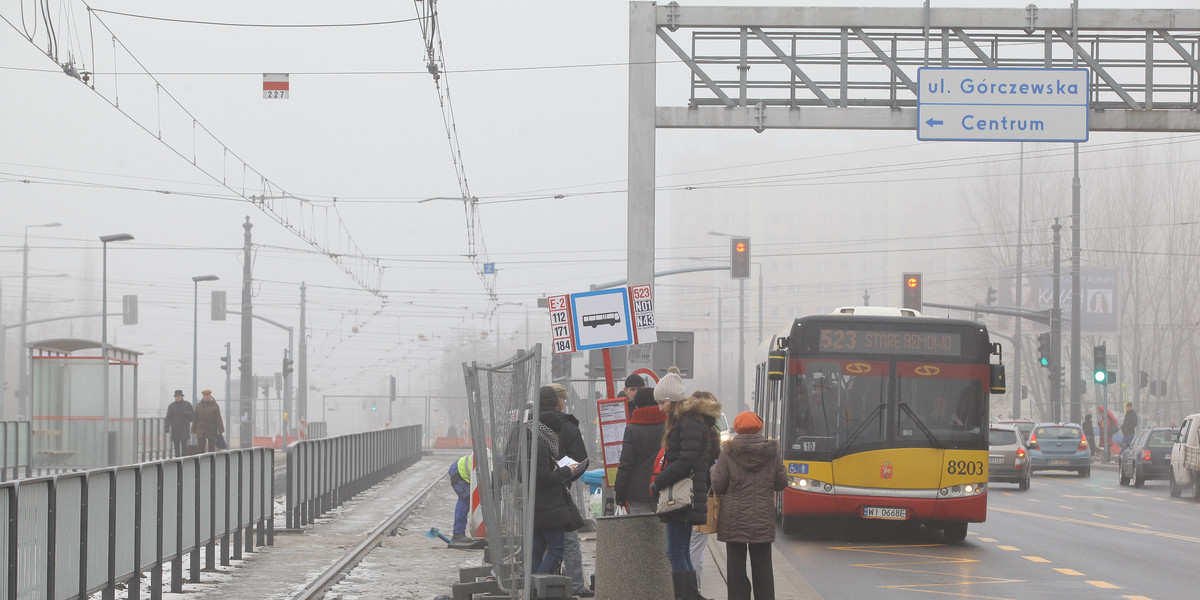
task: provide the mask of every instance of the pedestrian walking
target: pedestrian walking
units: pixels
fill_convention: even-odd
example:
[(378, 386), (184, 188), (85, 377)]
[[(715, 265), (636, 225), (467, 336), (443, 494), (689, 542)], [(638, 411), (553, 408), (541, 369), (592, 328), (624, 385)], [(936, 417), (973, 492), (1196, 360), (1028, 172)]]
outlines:
[(219, 406), (211, 394), (211, 390), (205, 389), (202, 393), (202, 400), (195, 406), (192, 432), (197, 435), (197, 442), (205, 453), (218, 450), (217, 445), (217, 437), (224, 433), (225, 429)]
[[(752, 591), (754, 600), (774, 600), (775, 595), (771, 552), (776, 530), (775, 523), (776, 493), (785, 488), (787, 477), (777, 440), (765, 438), (761, 433), (763, 422), (755, 413), (747, 411), (738, 414), (733, 425), (735, 436), (726, 442), (711, 474), (713, 492), (721, 498), (717, 529), (718, 540), (726, 543), (728, 600), (750, 600)], [(751, 564), (751, 577), (747, 579), (746, 570), (747, 554)]]
[(654, 389), (654, 397), (667, 417), (663, 440), (663, 466), (650, 485), (651, 496), (657, 498), (660, 491), (685, 478), (692, 479), (692, 503), (688, 508), (658, 516), (666, 525), (666, 553), (671, 566), (676, 599), (695, 600), (699, 598), (697, 575), (690, 554), (691, 527), (707, 522), (708, 469), (705, 463), (708, 452), (709, 431), (720, 414), (720, 405), (710, 394), (685, 396), (683, 383), (677, 368), (672, 366)]
[[(568, 395), (566, 388), (563, 384), (553, 383), (544, 387), (554, 391), (553, 403), (548, 394), (540, 410), (553, 412), (547, 418), (559, 421), (558, 427), (550, 426), (558, 433), (560, 440), (560, 454), (556, 457), (557, 461), (568, 456), (574, 463), (583, 463), (588, 457), (587, 448), (579, 428), (579, 421), (574, 415), (564, 412)], [(585, 583), (582, 555), (577, 532), (572, 528), (564, 532), (564, 547), (563, 568), (564, 574), (572, 579), (572, 593), (580, 597), (593, 597), (594, 593)], [(568, 500), (574, 502), (571, 492), (572, 481), (566, 483)]]
[(171, 457), (178, 457), (183, 456), (190, 436), (190, 428), (194, 413), (194, 409), (191, 403), (185, 401), (183, 390), (175, 390), (173, 402), (169, 404), (165, 419), (165, 429), (170, 436), (171, 444)]
[(1132, 441), (1138, 427), (1139, 421), (1138, 415), (1134, 408), (1132, 402), (1125, 402), (1125, 412), (1122, 424), (1120, 428), (1122, 435), (1122, 448), (1127, 448)]
[(662, 447), (662, 440), (667, 416), (656, 403), (653, 389), (643, 387), (637, 391), (632, 400), (633, 409), (625, 429), (622, 444), (620, 463), (614, 484), (614, 499), (618, 505), (626, 506), (631, 514), (651, 514), (655, 512), (655, 502), (648, 491), (655, 459)]
[(1088, 445), (1091, 457), (1096, 454), (1096, 434), (1092, 416), (1090, 413), (1085, 415), (1084, 419), (1081, 425), (1084, 438)]

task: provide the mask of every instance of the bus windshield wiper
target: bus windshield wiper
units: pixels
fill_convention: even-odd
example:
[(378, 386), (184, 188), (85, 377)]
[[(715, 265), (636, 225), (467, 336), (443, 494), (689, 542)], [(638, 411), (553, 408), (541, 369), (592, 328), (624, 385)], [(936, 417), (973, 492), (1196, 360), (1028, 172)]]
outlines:
[(856, 439), (877, 416), (881, 415), (883, 409), (886, 405), (880, 402), (876, 407), (850, 435), (845, 442), (831, 457), (835, 459), (846, 455)]
[(946, 447), (937, 438), (923, 423), (914, 412), (910, 409), (906, 403), (900, 401), (899, 406), (902, 411), (907, 414), (922, 432), (936, 448), (943, 449)]

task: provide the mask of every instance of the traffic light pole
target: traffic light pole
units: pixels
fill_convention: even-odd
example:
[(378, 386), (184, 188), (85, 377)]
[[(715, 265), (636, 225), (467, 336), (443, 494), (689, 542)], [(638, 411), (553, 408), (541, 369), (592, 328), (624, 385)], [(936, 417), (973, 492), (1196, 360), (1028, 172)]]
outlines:
[(231, 370), (230, 366), (231, 356), (231, 345), (228, 341), (225, 345), (226, 352), (224, 358), (224, 364), (223, 368), (226, 372), (225, 385), (225, 432), (230, 432), (231, 420)]
[(1061, 332), (1061, 285), (1060, 281), (1061, 227), (1056, 218), (1053, 227), (1053, 305), (1050, 322), (1051, 342), (1050, 388), (1051, 420), (1055, 422), (1062, 422), (1062, 390), (1061, 375), (1063, 374)]

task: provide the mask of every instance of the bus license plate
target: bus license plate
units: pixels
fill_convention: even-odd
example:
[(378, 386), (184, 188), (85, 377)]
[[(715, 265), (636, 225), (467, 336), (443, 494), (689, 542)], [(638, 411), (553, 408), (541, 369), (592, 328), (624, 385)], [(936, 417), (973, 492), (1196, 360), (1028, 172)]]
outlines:
[(862, 509), (862, 518), (882, 519), (903, 520), (907, 520), (907, 508), (866, 507)]

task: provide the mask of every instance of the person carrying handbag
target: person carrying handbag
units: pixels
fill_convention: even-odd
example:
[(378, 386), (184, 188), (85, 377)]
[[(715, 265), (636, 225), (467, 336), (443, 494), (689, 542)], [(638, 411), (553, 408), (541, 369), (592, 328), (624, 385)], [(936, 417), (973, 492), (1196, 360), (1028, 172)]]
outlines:
[[(733, 428), (736, 435), (724, 444), (721, 454), (711, 472), (713, 492), (722, 497), (716, 529), (718, 540), (726, 543), (728, 600), (750, 600), (752, 591), (755, 600), (771, 600), (775, 599), (772, 559), (772, 545), (775, 538), (775, 493), (785, 488), (787, 477), (777, 440), (766, 438), (760, 433), (764, 423), (754, 412), (744, 411), (735, 418)], [(746, 577), (746, 559), (749, 553), (752, 577)]]
[(676, 600), (700, 600), (697, 576), (690, 554), (690, 543), (693, 526), (707, 521), (706, 495), (709, 487), (709, 456), (717, 449), (709, 447), (709, 433), (721, 411), (720, 403), (710, 394), (701, 391), (685, 397), (682, 379), (677, 368), (672, 366), (654, 389), (654, 397), (667, 417), (663, 441), (663, 466), (650, 485), (651, 496), (656, 498), (677, 482), (689, 477), (693, 488), (688, 508), (660, 514), (658, 518), (666, 524), (666, 553), (671, 566)]

